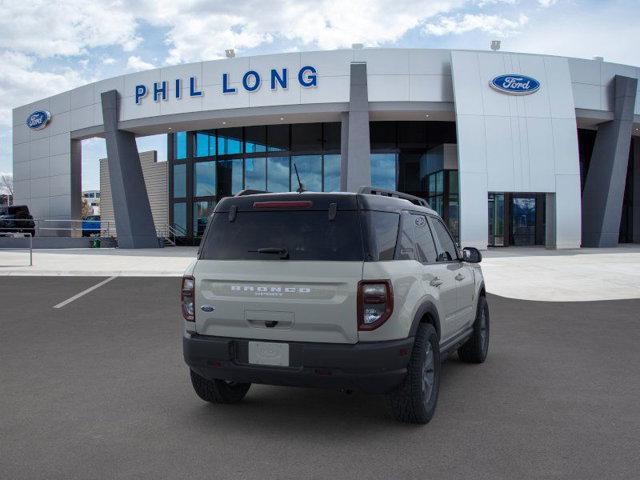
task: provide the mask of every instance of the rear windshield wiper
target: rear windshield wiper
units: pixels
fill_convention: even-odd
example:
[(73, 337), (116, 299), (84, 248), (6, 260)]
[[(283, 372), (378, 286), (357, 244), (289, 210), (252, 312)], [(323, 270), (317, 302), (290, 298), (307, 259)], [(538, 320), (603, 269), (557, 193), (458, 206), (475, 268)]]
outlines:
[(275, 247), (266, 247), (264, 248), (260, 248), (256, 250), (248, 250), (252, 253), (271, 254), (275, 254), (279, 255), (281, 259), (289, 259), (289, 254), (287, 248)]

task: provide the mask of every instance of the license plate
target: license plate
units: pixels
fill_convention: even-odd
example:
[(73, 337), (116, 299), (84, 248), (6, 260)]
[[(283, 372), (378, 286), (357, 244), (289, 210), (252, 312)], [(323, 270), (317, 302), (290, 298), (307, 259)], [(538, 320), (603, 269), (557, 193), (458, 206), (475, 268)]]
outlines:
[(250, 341), (248, 345), (248, 360), (250, 364), (278, 366), (289, 366), (289, 343), (258, 342)]

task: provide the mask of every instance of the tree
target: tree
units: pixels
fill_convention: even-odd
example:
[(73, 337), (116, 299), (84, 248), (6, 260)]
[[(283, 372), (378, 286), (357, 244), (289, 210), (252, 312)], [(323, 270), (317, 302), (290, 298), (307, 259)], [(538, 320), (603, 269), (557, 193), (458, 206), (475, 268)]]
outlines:
[(83, 198), (82, 201), (82, 218), (85, 218), (93, 213), (92, 208), (87, 199)]
[(0, 176), (0, 190), (3, 190), (10, 195), (13, 196), (14, 194), (13, 176), (11, 174), (1, 173)]

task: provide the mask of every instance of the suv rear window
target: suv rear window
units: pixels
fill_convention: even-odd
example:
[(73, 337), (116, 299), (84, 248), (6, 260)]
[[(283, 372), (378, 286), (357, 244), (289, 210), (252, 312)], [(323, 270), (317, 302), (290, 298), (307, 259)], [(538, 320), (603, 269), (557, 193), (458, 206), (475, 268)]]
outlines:
[(283, 255), (276, 253), (259, 253), (257, 249), (285, 249), (290, 260), (340, 261), (363, 261), (364, 257), (360, 224), (357, 211), (338, 211), (334, 219), (330, 221), (327, 210), (290, 210), (285, 211), (260, 211), (256, 212), (240, 211), (232, 223), (229, 219), (229, 215), (225, 212), (215, 213), (202, 244), (200, 258), (206, 260), (280, 260)]

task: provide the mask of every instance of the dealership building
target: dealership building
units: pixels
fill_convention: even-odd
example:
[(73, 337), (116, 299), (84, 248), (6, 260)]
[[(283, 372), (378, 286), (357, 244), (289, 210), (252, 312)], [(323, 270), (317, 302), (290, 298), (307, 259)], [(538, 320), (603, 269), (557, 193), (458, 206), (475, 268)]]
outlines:
[(107, 139), (109, 189), (120, 247), (130, 248), (158, 246), (157, 231), (135, 141), (136, 137), (168, 133), (166, 178), (168, 223), (188, 241), (198, 242), (210, 211), (220, 199), (244, 189), (289, 191), (297, 189), (294, 165), (308, 191), (355, 191), (362, 186), (397, 190), (425, 198), (441, 214), (462, 246), (544, 245), (551, 248), (602, 247), (640, 240), (640, 96), (637, 91), (640, 68), (594, 60), (489, 51), (355, 48), (347, 50), (291, 53), (235, 58), (179, 65), (124, 75), (90, 84), (13, 110), (13, 162), (15, 203), (28, 205), (34, 217), (61, 221), (79, 218), (81, 210), (81, 141), (95, 136)]

